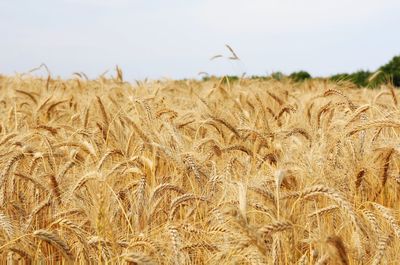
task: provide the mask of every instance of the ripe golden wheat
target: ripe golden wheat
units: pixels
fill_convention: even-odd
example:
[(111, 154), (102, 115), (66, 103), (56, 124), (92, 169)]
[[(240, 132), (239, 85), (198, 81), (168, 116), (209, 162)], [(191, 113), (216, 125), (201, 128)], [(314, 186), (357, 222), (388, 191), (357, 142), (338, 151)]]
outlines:
[(21, 75), (10, 77), (0, 76), (0, 246), (0, 263), (19, 264), (333, 264), (396, 264), (400, 259), (400, 232), (399, 213), (400, 197), (400, 115), (396, 90), (390, 85), (375, 89), (357, 89), (344, 82), (339, 84), (316, 80), (299, 83), (242, 79), (231, 84), (222, 80), (196, 81), (166, 81), (138, 82), (135, 86), (123, 81), (122, 72), (119, 68), (117, 78), (89, 80), (78, 77), (68, 80), (48, 78), (44, 79)]

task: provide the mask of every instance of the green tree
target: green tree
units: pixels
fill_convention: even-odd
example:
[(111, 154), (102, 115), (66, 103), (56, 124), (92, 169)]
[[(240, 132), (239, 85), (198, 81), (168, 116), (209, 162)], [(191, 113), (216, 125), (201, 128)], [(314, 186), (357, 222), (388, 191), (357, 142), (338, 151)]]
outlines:
[(347, 73), (339, 73), (341, 74), (336, 74), (331, 76), (330, 78), (329, 76), (329, 79), (336, 82), (345, 80), (349, 80), (349, 76), (351, 76)]
[(371, 75), (371, 72), (362, 70), (360, 70), (356, 72), (350, 74), (346, 73), (337, 74), (330, 77), (330, 80), (335, 81), (349, 81), (355, 84), (360, 87), (364, 87), (368, 86), (369, 82), (369, 80), (368, 80)]
[(396, 87), (400, 87), (400, 56), (394, 56), (391, 61), (379, 68), (379, 70), (383, 72), (383, 78), (391, 80)]
[(288, 76), (294, 81), (297, 82), (305, 81), (304, 80), (312, 78), (310, 74), (308, 72), (304, 71), (297, 71), (299, 72), (294, 72)]
[(368, 86), (369, 80), (368, 80), (371, 75), (371, 73), (372, 72), (368, 71), (361, 70), (354, 73), (352, 73), (349, 77), (350, 81), (352, 81), (352, 82), (360, 87), (364, 87)]

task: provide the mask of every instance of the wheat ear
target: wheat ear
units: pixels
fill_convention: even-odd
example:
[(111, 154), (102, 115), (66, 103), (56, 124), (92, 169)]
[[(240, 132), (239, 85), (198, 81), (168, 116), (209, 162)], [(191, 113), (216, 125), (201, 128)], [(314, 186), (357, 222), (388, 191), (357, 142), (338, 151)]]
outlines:
[(57, 235), (56, 234), (46, 230), (36, 230), (33, 234), (33, 236), (39, 239), (48, 243), (59, 250), (67, 260), (71, 261), (75, 258), (74, 257), (68, 244)]

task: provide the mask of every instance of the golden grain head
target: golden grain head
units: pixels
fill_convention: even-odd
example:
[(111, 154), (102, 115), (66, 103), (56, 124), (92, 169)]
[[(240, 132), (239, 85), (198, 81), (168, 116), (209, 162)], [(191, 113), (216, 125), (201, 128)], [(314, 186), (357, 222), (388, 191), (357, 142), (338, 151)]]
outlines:
[[(399, 152), (400, 116), (397, 90), (389, 85), (373, 90), (356, 89), (345, 83), (332, 83), (316, 80), (296, 84), (287, 81), (242, 79), (238, 81), (212, 79), (208, 81), (180, 80), (138, 82), (136, 87), (124, 81), (122, 70), (117, 67), (117, 77), (108, 79), (102, 76), (96, 80), (88, 80), (83, 73), (76, 73), (73, 80), (14, 76), (0, 77), (0, 148), (0, 263), (30, 263), (34, 261), (52, 264), (357, 264), (394, 264), (400, 257), (399, 195)], [(228, 46), (232, 59), (239, 60), (232, 48)]]

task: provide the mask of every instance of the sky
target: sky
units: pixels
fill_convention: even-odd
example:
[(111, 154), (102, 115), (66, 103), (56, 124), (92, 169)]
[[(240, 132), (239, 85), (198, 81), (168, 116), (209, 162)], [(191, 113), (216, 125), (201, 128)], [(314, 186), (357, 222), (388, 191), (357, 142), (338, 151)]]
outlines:
[[(115, 74), (115, 65), (120, 66), (126, 80), (169, 78), (198, 78), (200, 72), (216, 75), (263, 75), (278, 71), (286, 73), (305, 69), (314, 76), (322, 76), (365, 69), (373, 71), (396, 55), (400, 55), (400, 0), (390, 0), (242, 0), (146, 0), (0, 0), (0, 74), (25, 73), (45, 62), (53, 76), (70, 77), (75, 72), (83, 72), (91, 78), (95, 78), (106, 71), (110, 74)], [(225, 44), (232, 48), (241, 60), (229, 60), (231, 54)], [(211, 61), (214, 55), (224, 55)], [(45, 74), (41, 69), (37, 74)]]

